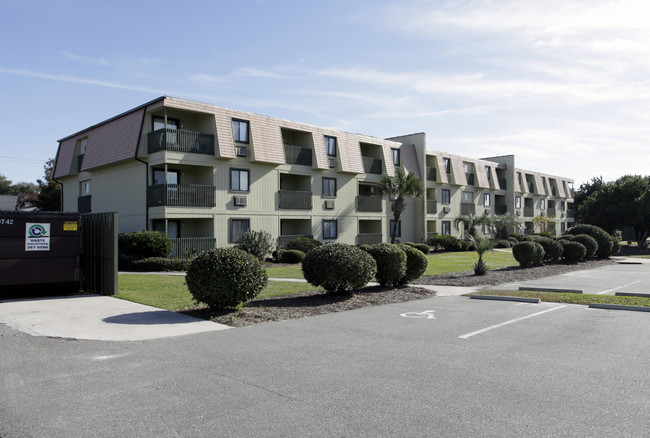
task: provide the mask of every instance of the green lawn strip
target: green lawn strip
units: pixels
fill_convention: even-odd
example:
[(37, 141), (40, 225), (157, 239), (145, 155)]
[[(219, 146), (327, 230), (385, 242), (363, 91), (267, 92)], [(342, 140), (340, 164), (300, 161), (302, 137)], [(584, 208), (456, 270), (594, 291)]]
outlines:
[(543, 301), (548, 302), (589, 305), (590, 303), (609, 304), (650, 307), (650, 298), (607, 295), (597, 295), (569, 293), (543, 292), (537, 291), (515, 290), (482, 290), (476, 293), (468, 294), (503, 296), (515, 297), (538, 298)]
[[(427, 255), (429, 262), (428, 268), (422, 276), (438, 275), (450, 273), (454, 272), (471, 271), (478, 258), (476, 251), (468, 251), (466, 252), (456, 252), (434, 253)], [(511, 252), (501, 251), (489, 251), (483, 256), (490, 269), (495, 269), (505, 267), (518, 265)]]
[[(168, 310), (175, 311), (205, 306), (195, 303), (185, 283), (185, 277), (179, 276), (122, 274), (118, 278), (118, 285), (119, 293), (114, 297)], [(258, 299), (292, 295), (310, 291), (316, 291), (322, 289), (307, 283), (273, 281), (269, 281), (258, 297)]]
[(646, 259), (650, 258), (650, 255), (632, 255), (628, 256), (625, 257), (639, 258), (643, 258)]
[(267, 274), (269, 278), (303, 278), (302, 269), (302, 264), (296, 264), (296, 265), (276, 267), (266, 267)]

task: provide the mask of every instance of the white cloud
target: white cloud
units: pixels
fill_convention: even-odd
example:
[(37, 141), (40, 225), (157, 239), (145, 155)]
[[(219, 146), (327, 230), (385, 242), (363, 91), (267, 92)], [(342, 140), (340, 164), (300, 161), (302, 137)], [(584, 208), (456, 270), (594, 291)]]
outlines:
[(65, 51), (61, 53), (64, 58), (74, 61), (81, 62), (89, 64), (104, 66), (110, 65), (109, 61), (103, 57), (99, 58), (83, 56), (73, 54)]

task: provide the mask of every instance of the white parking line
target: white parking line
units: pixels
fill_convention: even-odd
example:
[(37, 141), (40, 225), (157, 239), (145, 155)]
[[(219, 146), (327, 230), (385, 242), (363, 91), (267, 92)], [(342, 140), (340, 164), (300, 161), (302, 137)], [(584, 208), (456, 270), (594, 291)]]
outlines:
[(639, 280), (624, 285), (622, 286), (607, 290), (597, 293), (598, 294), (604, 294), (606, 293), (615, 291), (631, 285), (634, 284), (642, 282)]
[(462, 339), (467, 339), (472, 336), (486, 332), (490, 330), (505, 326), (516, 322), (530, 318), (549, 312), (560, 309), (566, 307), (566, 305), (563, 305), (555, 307), (546, 310), (522, 317), (511, 320), (495, 325), (473, 332), (463, 335), (458, 337)]

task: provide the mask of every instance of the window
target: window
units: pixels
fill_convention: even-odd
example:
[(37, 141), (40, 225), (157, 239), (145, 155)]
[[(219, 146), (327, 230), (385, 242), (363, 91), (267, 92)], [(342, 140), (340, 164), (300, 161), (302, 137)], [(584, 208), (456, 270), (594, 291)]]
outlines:
[(489, 166), (485, 166), (485, 168), (488, 181), (489, 180), (491, 179), (491, 167)]
[(473, 168), (471, 164), (469, 163), (464, 163), (464, 172), (468, 174), (474, 173), (473, 172)]
[(539, 206), (540, 209), (543, 210), (545, 209), (545, 201), (544, 199), (540, 199)]
[(450, 204), (450, 189), (442, 189), (442, 204)]
[[(155, 116), (153, 118), (153, 130), (156, 131), (162, 129), (164, 129), (165, 125), (165, 117)], [(172, 129), (176, 130), (180, 128), (180, 119), (167, 118), (167, 129)]]
[(517, 171), (519, 172), (516, 172), (516, 176), (517, 180), (521, 187), (522, 182), (522, 179), (521, 172)]
[(452, 173), (451, 172), (451, 162), (450, 158), (448, 158), (444, 157), (443, 160), (445, 171), (448, 174)]
[[(399, 221), (395, 230), (395, 237), (401, 237), (401, 221)], [(393, 236), (392, 235), (393, 229), (395, 222), (392, 218), (390, 221), (389, 235)]]
[(88, 140), (89, 139), (86, 138), (79, 140), (79, 155), (81, 155), (85, 154), (87, 148)]
[(167, 220), (167, 231), (165, 229), (165, 220), (153, 220), (152, 225), (153, 231), (158, 231), (164, 233), (166, 233), (169, 238), (175, 239), (180, 237), (180, 221), (176, 220)]
[(168, 170), (166, 174), (166, 181), (165, 178), (165, 169), (153, 169), (153, 185), (170, 184), (179, 184), (179, 170)]
[(483, 206), (486, 207), (490, 207), (491, 199), (491, 197), (489, 193), (484, 193), (483, 196)]
[(86, 181), (81, 181), (80, 186), (80, 196), (84, 196), (92, 194), (91, 193), (91, 184), (90, 180), (84, 180)]
[(561, 232), (562, 234), (565, 233), (566, 229), (566, 224), (563, 222), (561, 222)]
[(333, 178), (323, 177), (322, 181), (323, 185), (323, 197), (336, 197), (337, 187), (337, 182), (336, 178)]
[(565, 211), (565, 201), (560, 201), (560, 209), (561, 211)]
[(520, 209), (521, 207), (521, 196), (516, 196), (515, 199), (515, 207), (516, 209)]
[(391, 148), (392, 158), (393, 162), (395, 166), (400, 166), (400, 150), (395, 148)]
[(462, 203), (473, 203), (474, 199), (473, 194), (472, 192), (462, 192)]
[(232, 121), (234, 140), (235, 142), (244, 143), (249, 143), (249, 122), (247, 121), (233, 119)]
[(236, 219), (232, 218), (230, 224), (230, 242), (234, 243), (244, 234), (250, 229), (250, 219)]
[(230, 168), (230, 191), (249, 191), (249, 181), (250, 171), (245, 169), (234, 169)]
[(449, 221), (442, 221), (442, 234), (445, 235), (451, 235), (451, 222)]
[(337, 237), (337, 220), (323, 220), (323, 239), (336, 239)]
[(545, 190), (546, 186), (546, 179), (543, 175), (541, 178), (542, 184), (542, 186)]
[(334, 157), (336, 156), (336, 137), (326, 136), (323, 138), (325, 139), (325, 144), (327, 156)]

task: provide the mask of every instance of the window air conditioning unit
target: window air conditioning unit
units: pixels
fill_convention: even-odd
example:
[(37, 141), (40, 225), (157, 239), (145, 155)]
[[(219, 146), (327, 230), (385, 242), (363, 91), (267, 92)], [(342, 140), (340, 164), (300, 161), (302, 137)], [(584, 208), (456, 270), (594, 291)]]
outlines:
[(450, 213), (451, 209), (450, 211), (450, 207), (443, 207), (443, 213)]
[(236, 146), (236, 155), (240, 157), (246, 157), (247, 155), (247, 147), (245, 146)]
[(521, 214), (520, 210), (516, 210), (516, 216), (520, 216)]
[(234, 196), (234, 205), (237, 206), (246, 206), (247, 204), (247, 198), (244, 196)]
[(335, 168), (336, 166), (336, 162), (335, 158), (328, 158), (328, 164), (330, 168)]
[(334, 200), (326, 200), (325, 203), (325, 209), (331, 210), (335, 208)]

